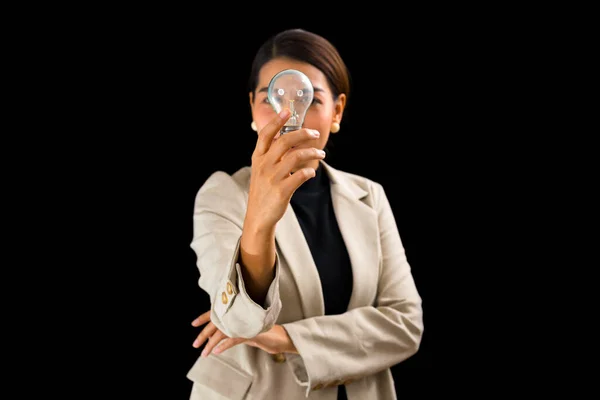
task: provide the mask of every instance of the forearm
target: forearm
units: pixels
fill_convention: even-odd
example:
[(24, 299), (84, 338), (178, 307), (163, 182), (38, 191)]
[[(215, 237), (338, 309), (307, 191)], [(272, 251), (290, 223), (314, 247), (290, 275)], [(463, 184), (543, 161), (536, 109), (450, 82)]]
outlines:
[(289, 323), (283, 325), (295, 346), (299, 355), (288, 355), (290, 365), (298, 380), (309, 389), (318, 384), (328, 384), (332, 382), (356, 379), (373, 374), (390, 367), (412, 356), (419, 348), (423, 329), (421, 303), (417, 300), (392, 307), (361, 307), (339, 315), (320, 316)]
[[(240, 260), (245, 259), (241, 254), (241, 236), (251, 234), (250, 225), (245, 223), (247, 218), (247, 199), (237, 182), (224, 172), (217, 172), (209, 177), (198, 193), (194, 202), (193, 235), (191, 246), (197, 258), (196, 262), (200, 273), (199, 285), (211, 298), (211, 320), (217, 328), (230, 337), (252, 338), (261, 333), (270, 330), (278, 319), (282, 304), (279, 294), (280, 263), (275, 251), (274, 239), (270, 248), (276, 261), (265, 261), (272, 275), (266, 288), (266, 296), (259, 305), (246, 291), (242, 268)], [(251, 241), (245, 240), (246, 254), (267, 254), (267, 251), (257, 252)]]
[(244, 227), (240, 243), (239, 261), (246, 290), (249, 296), (258, 304), (263, 305), (266, 295), (275, 275), (276, 248), (275, 241), (275, 227), (259, 229), (253, 223), (247, 223)]

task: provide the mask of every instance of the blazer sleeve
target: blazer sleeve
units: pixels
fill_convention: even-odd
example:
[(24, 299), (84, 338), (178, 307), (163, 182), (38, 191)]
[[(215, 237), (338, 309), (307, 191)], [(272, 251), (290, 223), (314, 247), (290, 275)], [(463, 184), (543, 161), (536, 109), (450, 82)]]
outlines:
[(219, 170), (209, 177), (197, 193), (194, 204), (193, 221), (193, 237), (191, 246), (197, 257), (196, 263), (200, 273), (199, 286), (209, 295), (211, 303), (211, 320), (217, 328), (230, 337), (252, 338), (261, 333), (270, 330), (277, 319), (281, 309), (281, 301), (279, 295), (280, 257), (276, 255), (275, 276), (269, 288), (264, 305), (260, 305), (253, 301), (246, 291), (239, 261), (239, 248), (247, 202), (245, 194), (231, 176)]
[(313, 317), (283, 325), (300, 354), (288, 354), (287, 358), (298, 383), (307, 387), (306, 396), (313, 390), (326, 386), (343, 384), (386, 369), (414, 355), (420, 346), (423, 330), (422, 300), (417, 290), (393, 214), (389, 202), (381, 185), (374, 182), (374, 206), (377, 211), (382, 255), (380, 265), (377, 295), (373, 306), (359, 307), (339, 315)]

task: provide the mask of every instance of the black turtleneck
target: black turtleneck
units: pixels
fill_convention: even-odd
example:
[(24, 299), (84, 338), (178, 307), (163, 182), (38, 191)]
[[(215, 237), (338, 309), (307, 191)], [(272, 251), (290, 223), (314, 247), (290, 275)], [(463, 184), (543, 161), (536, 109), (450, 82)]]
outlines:
[[(326, 315), (342, 314), (346, 312), (352, 291), (353, 280), (350, 259), (338, 225), (333, 206), (329, 178), (323, 166), (319, 165), (314, 178), (310, 179), (298, 188), (292, 197), (291, 204), (296, 215), (314, 259), (321, 281)], [(345, 387), (340, 384), (338, 399), (346, 399)]]

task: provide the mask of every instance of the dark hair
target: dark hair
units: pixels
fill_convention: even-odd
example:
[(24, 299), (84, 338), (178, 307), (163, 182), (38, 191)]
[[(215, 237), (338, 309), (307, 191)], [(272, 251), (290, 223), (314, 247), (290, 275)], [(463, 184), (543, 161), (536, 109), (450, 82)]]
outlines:
[(259, 72), (263, 65), (275, 58), (285, 58), (310, 64), (323, 72), (333, 93), (334, 99), (343, 93), (349, 98), (350, 90), (350, 74), (338, 51), (331, 42), (319, 35), (300, 29), (290, 29), (281, 32), (269, 38), (258, 50), (252, 64), (248, 90), (254, 94), (257, 88)]

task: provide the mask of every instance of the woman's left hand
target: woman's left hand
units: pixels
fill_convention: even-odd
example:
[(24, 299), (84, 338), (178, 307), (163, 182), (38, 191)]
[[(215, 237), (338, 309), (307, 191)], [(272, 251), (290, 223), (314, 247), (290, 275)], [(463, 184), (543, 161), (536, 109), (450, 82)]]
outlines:
[(214, 325), (210, 320), (210, 310), (201, 315), (192, 322), (193, 326), (197, 327), (208, 322), (192, 345), (198, 349), (208, 338), (208, 341), (201, 355), (202, 357), (206, 357), (212, 352), (215, 354), (219, 354), (239, 344), (244, 344), (259, 348), (264, 351), (270, 354), (284, 353), (298, 353), (296, 348), (284, 327), (280, 325), (274, 325), (269, 331), (262, 333), (251, 339), (237, 338), (231, 338), (227, 336)]

